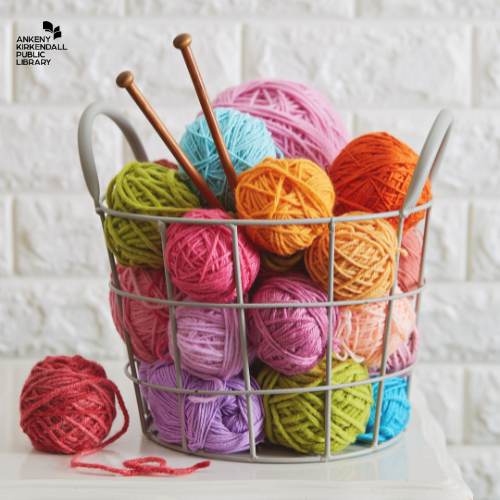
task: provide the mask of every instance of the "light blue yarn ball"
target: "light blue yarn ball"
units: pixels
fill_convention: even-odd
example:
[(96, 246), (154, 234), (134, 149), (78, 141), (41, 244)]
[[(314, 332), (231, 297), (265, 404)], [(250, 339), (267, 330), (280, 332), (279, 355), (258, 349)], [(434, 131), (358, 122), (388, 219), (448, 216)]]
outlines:
[[(214, 110), (224, 139), (237, 175), (255, 166), (267, 157), (275, 158), (282, 156), (264, 122), (247, 114), (228, 108), (219, 108)], [(217, 197), (226, 210), (235, 210), (235, 202), (204, 115), (188, 126), (180, 142), (180, 146), (207, 184)], [(190, 186), (198, 194), (196, 189), (190, 182)]]
[[(407, 378), (394, 377), (386, 380), (384, 386), (379, 435), (379, 443), (387, 441), (400, 433), (405, 429), (410, 417), (411, 406), (408, 400), (407, 393)], [(357, 440), (366, 442), (373, 440), (373, 432), (375, 420), (376, 403), (378, 395), (378, 387), (379, 383), (372, 383), (374, 404), (371, 409), (370, 417), (367, 424), (365, 433), (357, 436)]]

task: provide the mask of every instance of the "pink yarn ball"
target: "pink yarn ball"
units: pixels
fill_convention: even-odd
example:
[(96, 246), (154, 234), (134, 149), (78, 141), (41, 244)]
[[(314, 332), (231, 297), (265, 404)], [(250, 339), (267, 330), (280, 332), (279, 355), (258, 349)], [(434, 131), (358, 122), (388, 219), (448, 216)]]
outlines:
[(221, 92), (212, 103), (214, 107), (229, 107), (263, 120), (276, 145), (282, 152), (285, 158), (304, 158), (312, 161), (324, 169), (326, 165), (330, 165), (344, 147), (350, 140), (350, 136), (340, 115), (328, 100), (318, 91), (304, 84), (285, 80), (259, 78)]
[[(240, 333), (237, 309), (215, 308), (201, 308), (185, 306), (177, 306), (175, 312), (177, 327), (177, 344), (179, 349), (181, 365), (185, 370), (204, 379), (215, 377), (225, 380), (239, 373), (243, 367), (241, 350)], [(255, 354), (253, 347), (247, 342), (247, 351), (249, 363), (253, 361)], [(168, 326), (169, 352), (173, 353), (173, 345), (170, 325)], [(196, 302), (192, 298), (186, 297), (183, 302)]]
[[(348, 357), (367, 366), (380, 365), (382, 356), (385, 325), (388, 301), (367, 304), (360, 307), (343, 306), (339, 308), (340, 319), (335, 338), (341, 342), (339, 359), (344, 360)], [(392, 322), (389, 342), (388, 353), (390, 355), (406, 342), (415, 326), (415, 313), (407, 298), (396, 299), (393, 307)]]
[[(328, 309), (323, 307), (277, 308), (249, 309), (248, 336), (255, 348), (257, 356), (268, 365), (287, 375), (293, 375), (306, 372), (320, 362), (325, 355), (328, 336)], [(327, 294), (315, 283), (308, 277), (298, 274), (290, 273), (285, 275), (271, 278), (265, 281), (253, 295), (252, 303), (301, 303), (328, 302)], [(333, 307), (333, 336), (337, 328), (338, 320), (338, 307)]]
[(419, 277), (422, 252), (422, 233), (415, 227), (405, 233), (402, 238), (401, 247), (407, 251), (408, 255), (400, 254), (399, 262), (397, 280), (399, 286), (404, 293), (417, 289), (419, 285)]
[[(122, 297), (123, 313), (123, 319), (125, 327), (130, 335), (133, 353), (138, 360), (148, 363), (152, 363), (158, 360), (156, 349), (157, 344), (167, 338), (167, 327), (169, 323), (169, 310), (167, 306), (139, 300)], [(128, 293), (167, 300), (167, 293), (164, 269), (157, 269), (126, 267), (117, 264), (118, 275), (121, 289)], [(112, 316), (114, 323), (119, 334), (124, 341), (122, 322), (120, 316), (116, 294), (110, 290), (109, 298)], [(180, 300), (185, 296), (177, 291), (175, 299)]]
[[(174, 223), (169, 228), (167, 232), (167, 243), (165, 257), (167, 267), (171, 275), (173, 283), (182, 291), (199, 302), (227, 303), (236, 300), (236, 285), (234, 273), (232, 238), (231, 230), (226, 226), (186, 224)], [(258, 249), (248, 238), (242, 228), (238, 228), (238, 243), (242, 286), (244, 294), (248, 291), (257, 276), (260, 264), (260, 258)], [(183, 218), (200, 219), (219, 219), (232, 220), (230, 216), (218, 209), (196, 209), (185, 214)]]

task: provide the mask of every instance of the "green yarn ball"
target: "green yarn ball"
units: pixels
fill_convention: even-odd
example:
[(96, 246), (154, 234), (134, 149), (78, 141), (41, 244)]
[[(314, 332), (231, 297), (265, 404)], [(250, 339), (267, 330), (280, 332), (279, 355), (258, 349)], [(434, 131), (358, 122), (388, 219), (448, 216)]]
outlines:
[[(265, 411), (265, 435), (272, 443), (291, 448), (303, 453), (324, 453), (325, 443), (325, 392), (312, 392), (307, 393), (264, 395), (263, 399)], [(358, 435), (364, 433), (373, 403), (371, 383), (332, 391), (331, 402), (331, 452), (338, 452), (355, 441)], [(257, 380), (262, 389), (283, 389), (321, 386), (326, 384), (326, 359), (306, 373), (290, 376), (285, 375), (267, 366), (260, 373)], [(332, 384), (340, 384), (370, 379), (366, 367), (351, 360), (340, 362), (333, 359), (332, 364)]]
[[(154, 216), (180, 217), (192, 210), (201, 207), (199, 198), (191, 190), (176, 171), (154, 163), (131, 162), (124, 167), (120, 173), (111, 180), (106, 193), (106, 201), (109, 208), (117, 211)], [(164, 260), (160, 235), (157, 224), (153, 222), (128, 219), (108, 215), (105, 220), (104, 229), (107, 246), (122, 266), (129, 267), (147, 267), (160, 268), (164, 266)]]

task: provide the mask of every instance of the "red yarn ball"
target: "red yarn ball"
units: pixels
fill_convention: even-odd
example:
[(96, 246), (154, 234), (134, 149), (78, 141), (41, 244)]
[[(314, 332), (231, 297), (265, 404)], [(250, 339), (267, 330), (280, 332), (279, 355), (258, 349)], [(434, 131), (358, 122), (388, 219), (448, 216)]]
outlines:
[[(166, 265), (171, 275), (173, 283), (183, 292), (194, 299), (201, 302), (227, 303), (235, 300), (237, 295), (233, 261), (232, 232), (227, 226), (172, 223), (167, 232), (167, 243), (165, 255)], [(260, 263), (259, 251), (247, 236), (243, 228), (238, 227), (238, 243), (240, 262), (241, 278), (243, 293), (248, 292), (258, 274)], [(218, 219), (233, 220), (226, 213), (218, 209), (197, 209), (187, 213), (182, 217), (193, 219)]]
[[(335, 215), (339, 216), (352, 211), (360, 211), (372, 213), (377, 213), (393, 211), (401, 209), (418, 160), (418, 155), (408, 146), (389, 134), (385, 133), (372, 133), (361, 136), (350, 142), (340, 153), (327, 170), (329, 176), (334, 186), (337, 205), (334, 210)], [(405, 232), (424, 218), (425, 210), (411, 214), (405, 221), (404, 226)], [(426, 204), (431, 198), (431, 185), (428, 179), (418, 200), (417, 205)], [(397, 230), (398, 217), (393, 217), (386, 220)]]
[(117, 413), (115, 403), (116, 386), (108, 379), (104, 370), (100, 365), (77, 355), (73, 357), (47, 357), (35, 365), (23, 387), (20, 400), (21, 424), (23, 432), (27, 434), (36, 449), (47, 452), (62, 453), (75, 453), (98, 446), (109, 433)]
[(152, 162), (161, 165), (167, 168), (173, 169), (177, 171), (179, 170), (178, 165), (174, 163), (167, 159), (159, 159)]
[(412, 228), (402, 237), (401, 248), (407, 251), (407, 255), (401, 254), (399, 260), (397, 279), (398, 284), (404, 293), (417, 289), (419, 285), (419, 279), (422, 251), (422, 233), (416, 228)]

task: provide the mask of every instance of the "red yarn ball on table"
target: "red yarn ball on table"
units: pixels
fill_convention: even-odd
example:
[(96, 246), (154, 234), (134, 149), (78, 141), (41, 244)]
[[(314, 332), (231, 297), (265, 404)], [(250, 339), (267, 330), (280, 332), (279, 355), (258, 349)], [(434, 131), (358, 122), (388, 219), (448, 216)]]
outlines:
[[(418, 155), (408, 146), (389, 134), (385, 133), (371, 133), (359, 137), (348, 144), (326, 170), (334, 186), (337, 204), (334, 210), (335, 215), (339, 216), (352, 211), (361, 211), (373, 213), (389, 212), (401, 209), (418, 160)], [(417, 224), (425, 216), (425, 210), (411, 214), (404, 222), (404, 232)], [(431, 185), (428, 179), (418, 200), (417, 205), (426, 204), (431, 198)], [(386, 220), (397, 230), (398, 217), (393, 217)]]
[(115, 395), (116, 386), (108, 379), (104, 370), (100, 365), (77, 355), (73, 357), (47, 357), (35, 365), (24, 385), (20, 398), (21, 426), (24, 433), (28, 435), (34, 447), (40, 451), (72, 454), (98, 446), (110, 432), (112, 424), (116, 416)]

